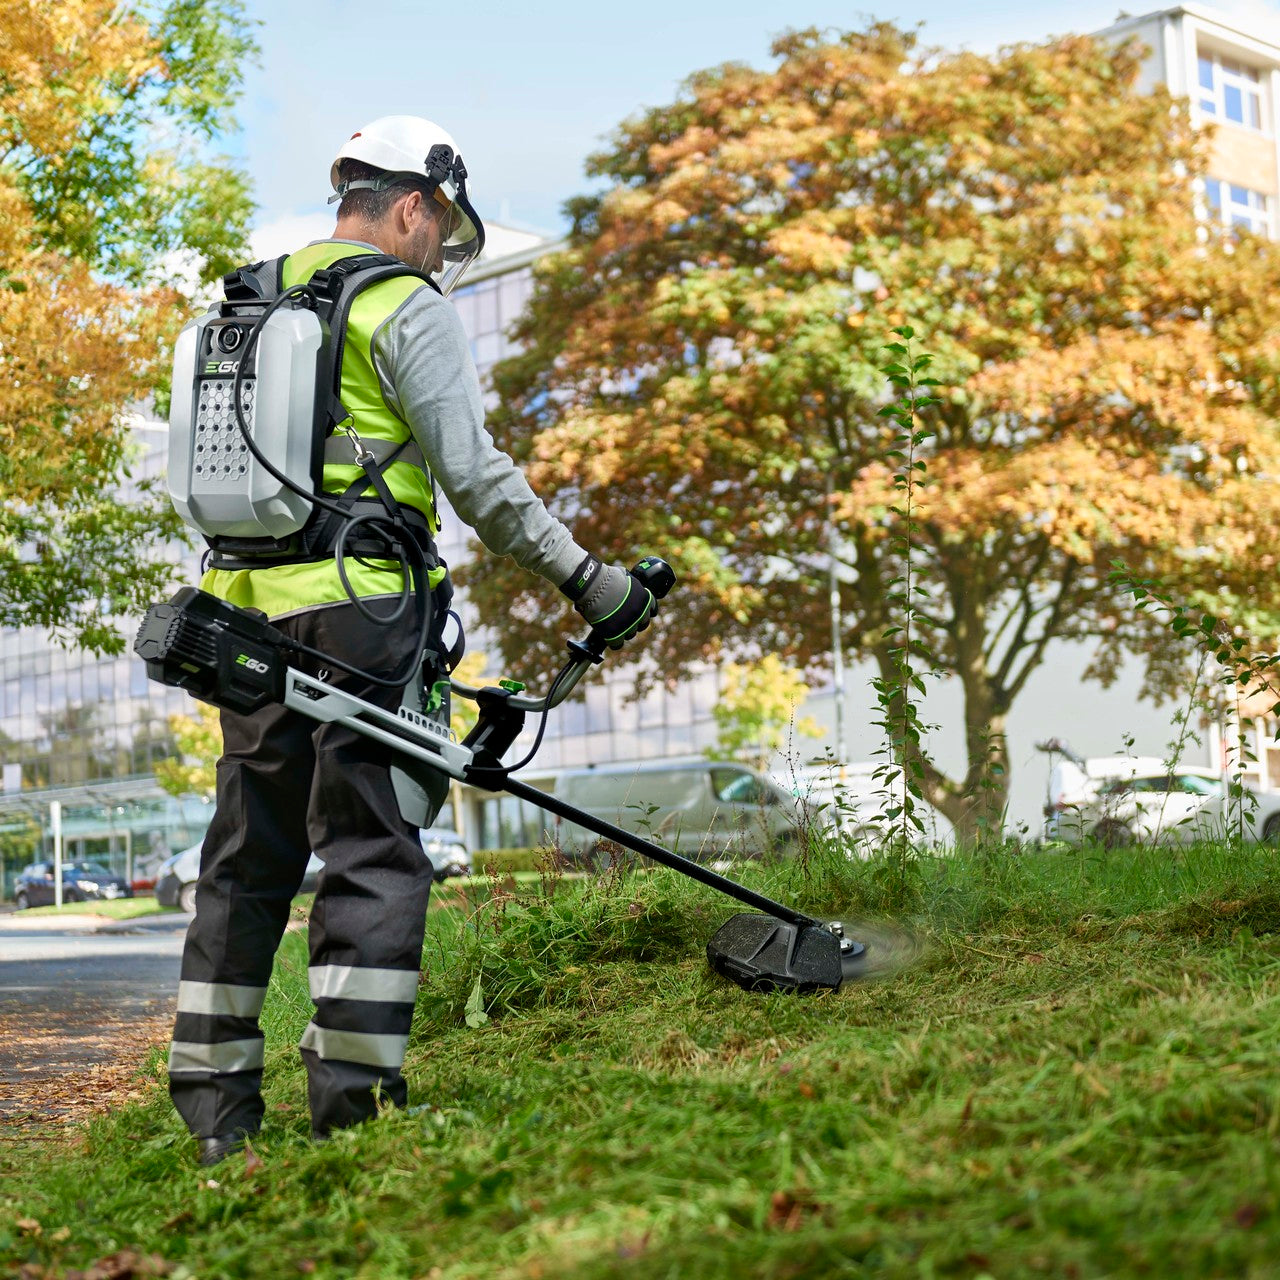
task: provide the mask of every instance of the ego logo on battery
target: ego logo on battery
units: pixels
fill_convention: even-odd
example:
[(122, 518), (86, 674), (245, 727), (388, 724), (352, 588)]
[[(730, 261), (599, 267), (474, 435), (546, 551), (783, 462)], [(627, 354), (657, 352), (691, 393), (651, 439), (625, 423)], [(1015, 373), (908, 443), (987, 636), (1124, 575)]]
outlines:
[(252, 671), (259, 673), (266, 673), (269, 669), (268, 665), (245, 654), (240, 654), (236, 659), (237, 665), (241, 665)]

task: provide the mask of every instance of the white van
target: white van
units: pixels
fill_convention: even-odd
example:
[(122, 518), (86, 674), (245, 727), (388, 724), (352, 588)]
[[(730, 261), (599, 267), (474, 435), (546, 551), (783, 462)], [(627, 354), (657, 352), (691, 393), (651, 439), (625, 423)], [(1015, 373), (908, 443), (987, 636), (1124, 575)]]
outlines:
[[(600, 766), (563, 772), (553, 784), (556, 798), (687, 857), (706, 863), (737, 857), (792, 856), (799, 842), (799, 825), (795, 798), (769, 779), (742, 765), (707, 760), (684, 763), (661, 762)], [(555, 827), (561, 851), (570, 862), (599, 864), (604, 855), (597, 835), (559, 818)]]

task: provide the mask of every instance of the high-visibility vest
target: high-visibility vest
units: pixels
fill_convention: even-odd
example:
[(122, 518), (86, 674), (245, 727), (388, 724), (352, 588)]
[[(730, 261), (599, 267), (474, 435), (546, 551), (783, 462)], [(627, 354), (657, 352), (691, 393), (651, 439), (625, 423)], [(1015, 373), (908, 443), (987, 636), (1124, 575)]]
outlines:
[[(348, 317), (342, 361), (339, 397), (358, 436), (382, 459), (404, 444), (403, 453), (382, 468), (388, 487), (398, 503), (422, 513), (434, 537), (440, 531), (429, 468), (407, 426), (385, 401), (373, 359), (372, 344), (379, 327), (419, 289), (431, 287), (416, 275), (384, 280), (361, 291), (355, 298)], [(348, 599), (333, 558), (311, 563), (288, 563), (253, 569), (209, 569), (202, 578), (201, 589), (241, 607), (260, 609), (272, 618)], [(328, 240), (305, 248), (284, 259), (282, 288), (306, 282), (314, 272), (348, 257), (377, 250)], [(394, 561), (361, 561), (349, 556), (344, 563), (351, 588), (362, 598), (401, 594), (402, 574)], [(326, 442), (322, 489), (328, 494), (341, 494), (365, 474), (354, 458), (348, 435), (336, 430)], [(431, 571), (428, 584), (433, 588), (446, 576), (444, 566)], [(371, 486), (362, 498), (377, 499)]]

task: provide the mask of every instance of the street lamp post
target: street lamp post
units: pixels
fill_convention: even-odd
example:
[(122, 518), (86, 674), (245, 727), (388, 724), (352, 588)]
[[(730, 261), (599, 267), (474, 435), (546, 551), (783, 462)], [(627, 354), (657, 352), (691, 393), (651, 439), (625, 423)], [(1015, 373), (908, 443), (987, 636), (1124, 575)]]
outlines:
[(849, 754), (846, 732), (846, 690), (842, 632), (843, 628), (836, 550), (836, 529), (832, 514), (833, 484), (831, 473), (829, 469), (826, 475), (826, 505), (825, 518), (829, 576), (829, 602), (832, 638), (833, 689), (836, 745), (840, 781), (845, 782)]
[(50, 804), (50, 814), (54, 851), (54, 872), (55, 906), (59, 908), (63, 905), (63, 850), (62, 805), (60, 800), (52, 800)]

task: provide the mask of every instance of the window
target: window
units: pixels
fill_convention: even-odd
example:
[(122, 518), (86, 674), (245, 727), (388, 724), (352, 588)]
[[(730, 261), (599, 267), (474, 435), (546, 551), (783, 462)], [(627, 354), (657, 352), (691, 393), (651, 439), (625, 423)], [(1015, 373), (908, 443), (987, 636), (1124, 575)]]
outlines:
[(1198, 775), (1181, 775), (1177, 781), (1177, 790), (1186, 794), (1213, 797), (1220, 797), (1223, 793), (1223, 786), (1220, 779), (1209, 778)]
[(712, 771), (712, 783), (717, 799), (730, 803), (757, 805), (770, 802), (773, 798), (763, 784), (753, 775), (741, 770), (715, 767)]
[(1202, 55), (1198, 59), (1199, 105), (1206, 115), (1268, 133), (1263, 126), (1262, 92), (1257, 70), (1220, 55)]
[(1241, 227), (1260, 236), (1269, 234), (1269, 214), (1267, 197), (1261, 192), (1214, 178), (1206, 178), (1205, 191), (1210, 220), (1227, 227)]

